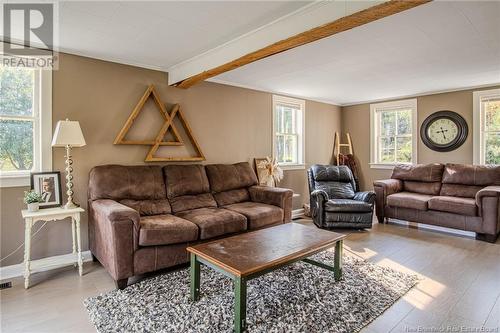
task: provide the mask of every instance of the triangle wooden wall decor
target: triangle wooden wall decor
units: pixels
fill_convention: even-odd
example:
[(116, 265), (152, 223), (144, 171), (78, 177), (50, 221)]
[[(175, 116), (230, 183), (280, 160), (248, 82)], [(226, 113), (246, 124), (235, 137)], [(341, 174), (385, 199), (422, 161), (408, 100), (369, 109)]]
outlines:
[[(198, 143), (195, 138), (189, 125), (186, 121), (181, 111), (179, 103), (174, 105), (170, 113), (166, 109), (153, 85), (149, 85), (144, 94), (139, 101), (115, 139), (113, 144), (128, 145), (147, 145), (151, 147), (144, 161), (148, 162), (173, 161), (203, 161), (205, 158)], [(164, 122), (159, 132), (154, 140), (126, 140), (126, 135), (139, 115), (147, 101), (151, 96), (155, 104), (164, 119)], [(175, 117), (178, 117), (181, 124), (193, 147), (196, 152), (196, 156), (178, 157), (160, 157), (155, 155), (160, 146), (184, 146), (184, 143), (174, 123)], [(163, 141), (168, 132), (172, 134), (173, 140)]]

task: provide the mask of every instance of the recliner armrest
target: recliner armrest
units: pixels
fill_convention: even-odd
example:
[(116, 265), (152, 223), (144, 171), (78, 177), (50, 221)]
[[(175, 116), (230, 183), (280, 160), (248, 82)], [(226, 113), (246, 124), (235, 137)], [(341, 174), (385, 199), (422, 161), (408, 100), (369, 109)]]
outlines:
[(328, 194), (323, 190), (315, 190), (310, 193), (310, 209), (311, 215), (316, 225), (320, 226), (324, 220), (325, 216), (324, 204), (329, 200)]
[(360, 201), (362, 201), (373, 205), (375, 201), (376, 196), (374, 191), (364, 191), (362, 192), (356, 192), (354, 198), (353, 196), (353, 200)]
[(251, 187), (247, 190), (249, 190), (250, 197), (253, 202), (256, 202), (273, 205), (277, 206), (283, 209), (284, 213), (284, 222), (288, 222), (291, 220), (292, 202), (293, 191), (289, 189), (284, 188), (261, 186), (256, 185)]
[(309, 195), (311, 195), (311, 199), (312, 198), (318, 202), (318, 204), (321, 204), (329, 200), (328, 194), (323, 190), (315, 190)]

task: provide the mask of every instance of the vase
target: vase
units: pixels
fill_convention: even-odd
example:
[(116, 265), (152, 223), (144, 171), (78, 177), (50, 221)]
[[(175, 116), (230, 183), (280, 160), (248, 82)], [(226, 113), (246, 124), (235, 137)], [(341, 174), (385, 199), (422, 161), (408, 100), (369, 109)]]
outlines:
[(270, 187), (274, 187), (275, 186), (274, 181), (275, 180), (271, 177), (269, 177), (266, 182), (265, 185), (266, 186)]
[(30, 212), (35, 212), (39, 210), (39, 203), (37, 202), (35, 203), (31, 203), (27, 204), (28, 210)]

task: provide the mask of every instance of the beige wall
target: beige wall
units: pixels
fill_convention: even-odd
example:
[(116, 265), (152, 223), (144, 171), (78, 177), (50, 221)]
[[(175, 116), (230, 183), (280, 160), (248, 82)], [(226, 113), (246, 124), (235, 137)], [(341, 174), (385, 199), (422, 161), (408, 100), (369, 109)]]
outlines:
[[(59, 71), (54, 72), (53, 83), (53, 126), (58, 120), (67, 118), (80, 121), (88, 146), (73, 149), (76, 201), (86, 208), (86, 194), (89, 169), (96, 165), (111, 163), (124, 164), (142, 164), (148, 148), (144, 146), (116, 146), (111, 143), (148, 85), (154, 83), (164, 102), (179, 103), (207, 159), (206, 163), (231, 163), (241, 161), (253, 162), (253, 157), (263, 157), (271, 154), (271, 122), (272, 94), (211, 83), (203, 83), (187, 90), (168, 87), (165, 73), (86, 58), (61, 54)], [(306, 164), (329, 163), (332, 157), (333, 133), (341, 130), (340, 107), (321, 103), (306, 101)], [(8, 254), (23, 242), (24, 228), (19, 211), (24, 208), (22, 197), (25, 188), (2, 188), (0, 192), (0, 204), (1, 258)], [(32, 250), (33, 258), (67, 253), (71, 247), (70, 227), (68, 223), (49, 223), (33, 240)], [(280, 186), (291, 188), (302, 196), (294, 200), (294, 209), (300, 208), (308, 200), (305, 170), (285, 171), (285, 178)], [(155, 110), (148, 106), (130, 135), (134, 136), (145, 133), (153, 138), (162, 122), (156, 122), (156, 126), (152, 128), (147, 120), (160, 119)], [(64, 149), (53, 149), (53, 170), (64, 171)], [(2, 262), (1, 267), (22, 262), (22, 249)], [(88, 249), (87, 236), (87, 215), (82, 220), (82, 235), (83, 249)], [(37, 223), (35, 230), (41, 225)]]
[[(443, 93), (417, 97), (418, 131), (425, 118), (436, 111), (445, 110), (450, 110), (459, 113), (467, 122), (469, 129), (469, 134), (466, 141), (462, 146), (455, 150), (450, 152), (436, 152), (428, 148), (419, 137), (417, 156), (418, 163), (472, 163), (473, 159), (473, 137), (472, 133), (473, 129), (472, 121), (473, 115), (473, 91), (478, 89)], [(344, 133), (348, 132), (351, 134), (354, 148), (354, 152), (361, 172), (361, 189), (371, 189), (374, 180), (389, 178), (391, 174), (391, 170), (372, 169), (369, 165), (370, 159), (370, 104), (360, 104), (342, 108), (342, 128)], [(495, 89), (493, 87), (486, 89)]]

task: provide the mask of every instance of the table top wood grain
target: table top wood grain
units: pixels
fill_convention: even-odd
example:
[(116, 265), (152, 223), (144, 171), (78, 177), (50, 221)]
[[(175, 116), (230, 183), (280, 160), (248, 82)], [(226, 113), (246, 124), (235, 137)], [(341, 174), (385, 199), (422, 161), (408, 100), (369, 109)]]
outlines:
[(295, 260), (331, 247), (340, 240), (344, 239), (346, 235), (292, 222), (277, 226), (237, 235), (188, 247), (188, 251), (237, 276), (247, 276)]

